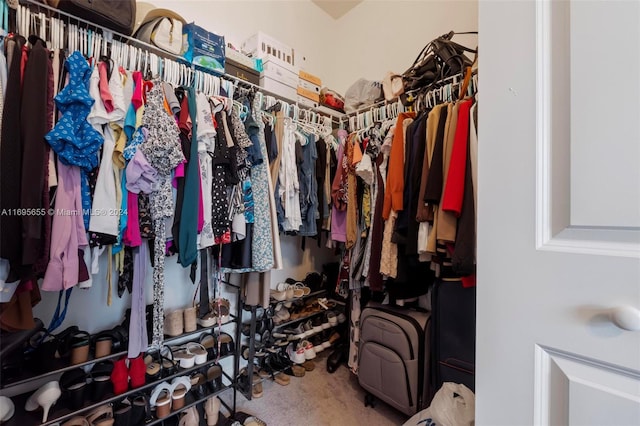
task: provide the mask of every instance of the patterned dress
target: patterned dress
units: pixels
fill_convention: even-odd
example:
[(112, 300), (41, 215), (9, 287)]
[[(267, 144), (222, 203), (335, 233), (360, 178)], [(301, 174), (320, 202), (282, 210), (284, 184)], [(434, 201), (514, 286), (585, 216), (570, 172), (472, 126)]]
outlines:
[(164, 321), (164, 270), (166, 235), (166, 219), (171, 217), (174, 209), (171, 184), (171, 171), (185, 160), (180, 144), (179, 130), (174, 118), (169, 115), (164, 108), (164, 96), (160, 82), (155, 80), (153, 86), (147, 95), (147, 104), (145, 108), (142, 123), (149, 130), (147, 139), (139, 148), (153, 168), (157, 170), (160, 188), (156, 191), (150, 194), (150, 211), (153, 222), (155, 238), (154, 243), (154, 268), (153, 272), (154, 292), (153, 334), (152, 345), (161, 345), (164, 337), (163, 327)]

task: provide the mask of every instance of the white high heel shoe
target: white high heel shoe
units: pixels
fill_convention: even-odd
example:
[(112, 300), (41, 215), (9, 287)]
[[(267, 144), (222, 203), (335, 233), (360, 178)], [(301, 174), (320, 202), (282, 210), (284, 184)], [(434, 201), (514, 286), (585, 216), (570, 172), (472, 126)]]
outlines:
[(11, 399), (5, 396), (0, 396), (0, 423), (7, 421), (14, 415), (15, 411), (15, 407)]
[(34, 411), (41, 407), (43, 408), (43, 418), (42, 422), (45, 423), (47, 420), (50, 408), (55, 404), (61, 395), (61, 390), (58, 381), (51, 381), (46, 383), (29, 397), (25, 404), (25, 411)]

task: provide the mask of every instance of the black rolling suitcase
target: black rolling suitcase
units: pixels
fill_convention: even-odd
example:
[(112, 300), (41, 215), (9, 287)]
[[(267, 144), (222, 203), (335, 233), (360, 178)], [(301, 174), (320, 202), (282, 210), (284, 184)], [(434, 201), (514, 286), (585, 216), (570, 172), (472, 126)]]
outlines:
[(476, 311), (475, 307), (476, 295), (476, 287), (465, 288), (459, 280), (438, 280), (434, 286), (432, 297), (433, 331), (432, 338), (433, 357), (432, 370), (433, 388), (434, 392), (440, 388), (444, 382), (453, 382), (463, 384), (475, 392), (475, 347)]
[(429, 371), (430, 349), (430, 312), (370, 303), (361, 311), (360, 322), (360, 336), (358, 370), (358, 379), (360, 386), (368, 392), (365, 404), (373, 403), (372, 396), (376, 397), (408, 415), (412, 415), (429, 405), (431, 397)]

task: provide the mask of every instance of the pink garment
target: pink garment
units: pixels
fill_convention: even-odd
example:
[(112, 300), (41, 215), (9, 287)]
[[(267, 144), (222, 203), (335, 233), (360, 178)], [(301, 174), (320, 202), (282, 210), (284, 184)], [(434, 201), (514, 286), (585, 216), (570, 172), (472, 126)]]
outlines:
[(79, 281), (79, 261), (78, 250), (86, 248), (88, 244), (84, 227), (82, 210), (80, 169), (76, 166), (67, 166), (57, 159), (58, 175), (58, 185), (55, 203), (56, 214), (53, 218), (52, 228), (50, 258), (41, 287), (44, 291), (59, 291), (76, 285)]
[(128, 211), (127, 218), (127, 226), (123, 235), (123, 243), (128, 246), (132, 247), (136, 247), (140, 246), (142, 242), (141, 237), (139, 222), (138, 199), (138, 194), (128, 191), (127, 192), (127, 207)]
[(172, 181), (172, 186), (177, 189), (178, 185), (178, 178), (184, 178), (185, 174), (185, 167), (186, 161), (182, 163), (181, 163), (176, 167), (174, 171), (174, 175)]
[(134, 71), (132, 74), (134, 85), (134, 90), (133, 95), (131, 101), (136, 111), (144, 104), (143, 97), (143, 84), (142, 73), (139, 71)]
[[(200, 234), (203, 228), (204, 224), (204, 203), (202, 193), (202, 177), (200, 173), (198, 174), (199, 178), (199, 201), (198, 208), (199, 206), (198, 215), (198, 223), (197, 230), (198, 234)], [(201, 170), (199, 165), (199, 170)]]
[(103, 102), (106, 111), (109, 113), (113, 112), (114, 108), (113, 100), (112, 95), (109, 88), (108, 74), (107, 69), (107, 64), (102, 61), (98, 63), (99, 80), (99, 84), (100, 96)]

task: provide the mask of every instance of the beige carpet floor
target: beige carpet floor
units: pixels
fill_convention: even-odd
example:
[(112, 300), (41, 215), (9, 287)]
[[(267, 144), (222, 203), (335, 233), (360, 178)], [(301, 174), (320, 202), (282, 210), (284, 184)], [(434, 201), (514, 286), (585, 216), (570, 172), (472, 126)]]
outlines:
[[(285, 426), (290, 425), (303, 426), (352, 426), (356, 425), (379, 426), (398, 426), (405, 422), (409, 417), (380, 401), (376, 401), (375, 408), (364, 406), (364, 391), (360, 388), (356, 376), (352, 374), (346, 365), (341, 365), (333, 374), (326, 371), (326, 359), (331, 351), (324, 351), (315, 358), (316, 368), (301, 378), (291, 377), (290, 385), (282, 386), (270, 380), (263, 381), (263, 396), (248, 401), (239, 392), (237, 398), (237, 410), (254, 415), (265, 421), (270, 426)], [(231, 393), (224, 393), (222, 398), (230, 402)]]

